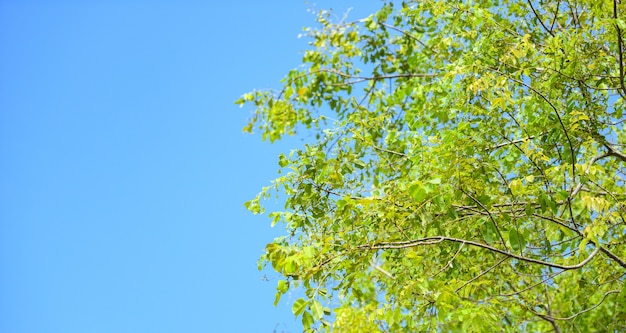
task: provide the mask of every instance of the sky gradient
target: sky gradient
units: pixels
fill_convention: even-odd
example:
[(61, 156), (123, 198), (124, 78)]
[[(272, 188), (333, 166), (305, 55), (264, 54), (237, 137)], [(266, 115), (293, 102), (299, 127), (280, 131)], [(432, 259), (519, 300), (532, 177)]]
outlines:
[(164, 1), (0, 1), (0, 283), (0, 332), (28, 333), (173, 332), (299, 332), (302, 327), (291, 313), (287, 294), (277, 309), (272, 306), (277, 276), (271, 272), (258, 272), (255, 264), (265, 244), (282, 233), (281, 226), (271, 229), (268, 217), (249, 214), (242, 205), (277, 176), (277, 155), (302, 143), (293, 139), (271, 145), (261, 142), (260, 136), (241, 133), (251, 110), (238, 108), (233, 102), (242, 94), (254, 89), (277, 88), (288, 70), (299, 65), (308, 40), (297, 37), (305, 26), (315, 26), (315, 16), (306, 9), (333, 7), (338, 15), (353, 7), (349, 18), (362, 18), (377, 9), (381, 2), (333, 1), (218, 2)]

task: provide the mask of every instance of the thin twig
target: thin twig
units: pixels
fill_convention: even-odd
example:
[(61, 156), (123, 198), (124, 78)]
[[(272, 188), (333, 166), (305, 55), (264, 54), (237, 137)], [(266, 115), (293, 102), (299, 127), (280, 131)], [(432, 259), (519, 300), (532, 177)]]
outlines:
[(531, 8), (535, 16), (539, 21), (542, 27), (553, 37), (554, 37), (554, 35), (552, 31), (546, 26), (533, 6), (531, 0), (527, 0), (527, 1)]
[[(621, 30), (616, 21), (615, 26), (617, 34), (618, 44), (619, 67), (620, 75), (620, 83), (623, 93), (626, 93), (626, 87), (624, 81), (624, 76), (623, 53), (623, 43)], [(613, 0), (613, 18), (617, 21), (618, 17), (617, 12), (617, 4), (618, 0)]]
[(449, 267), (451, 267), (453, 262), (463, 248), (465, 244), (466, 243), (461, 243), (461, 245), (454, 255), (453, 256), (438, 272), (431, 276), (430, 275), (430, 279), (434, 278)]
[(479, 274), (466, 282), (455, 290), (457, 293), (466, 286), (474, 281), (479, 278), (483, 276), (496, 267), (508, 259), (510, 259), (510, 257), (506, 256), (494, 265)]
[(376, 150), (377, 150), (388, 153), (400, 156), (405, 158), (409, 156), (406, 154), (394, 151), (372, 145), (371, 147)]
[(526, 140), (530, 140), (535, 139), (535, 136), (532, 136), (522, 139), (515, 140), (503, 143), (498, 144), (490, 147), (485, 148), (486, 151), (494, 150), (499, 148), (514, 144), (525, 142)]
[(461, 192), (462, 192), (472, 200), (478, 205), (486, 212), (493, 223), (496, 230), (501, 240), (504, 247), (507, 252), (509, 251), (505, 241), (494, 218), (489, 210), (483, 204), (461, 188), (459, 188)]
[(395, 277), (390, 273), (379, 266), (372, 262), (372, 267), (388, 277), (394, 280), (395, 280)]
[(382, 22), (378, 23), (388, 28), (394, 30), (403, 34), (411, 38), (428, 50), (436, 54), (438, 54), (438, 52), (437, 51), (430, 48), (418, 38), (412, 34), (396, 27)]
[(568, 317), (554, 317), (546, 315), (542, 315), (547, 317), (552, 320), (564, 321), (568, 321), (573, 319), (582, 314), (590, 311), (596, 308), (602, 304), (608, 295), (612, 294), (619, 293), (622, 291), (620, 290), (612, 290), (605, 293), (600, 301), (596, 304), (589, 308), (580, 311)]
[(559, 12), (561, 0), (559, 0), (557, 3), (555, 8), (556, 8), (551, 25), (550, 30), (551, 32), (554, 28), (554, 25), (557, 19)]
[(533, 288), (550, 280), (556, 276), (566, 271), (563, 270), (558, 272), (550, 274), (548, 277), (542, 280), (541, 281), (531, 285), (528, 287), (518, 291), (512, 292), (514, 293), (504, 294), (500, 294), (496, 296), (503, 297), (509, 297), (517, 295)]

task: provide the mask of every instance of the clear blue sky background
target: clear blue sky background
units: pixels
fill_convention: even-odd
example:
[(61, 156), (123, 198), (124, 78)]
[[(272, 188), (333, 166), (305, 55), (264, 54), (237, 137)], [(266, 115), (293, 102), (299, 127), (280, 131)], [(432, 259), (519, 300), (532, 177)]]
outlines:
[(281, 233), (281, 228), (271, 229), (267, 217), (250, 215), (241, 205), (277, 176), (277, 154), (301, 143), (296, 140), (271, 145), (241, 131), (251, 110), (239, 109), (232, 101), (251, 89), (276, 87), (288, 70), (298, 65), (307, 40), (296, 38), (302, 27), (315, 25), (314, 16), (306, 8), (335, 8), (338, 14), (353, 6), (352, 19), (366, 16), (380, 6), (380, 1), (288, 1), (27, 1), (0, 0), (0, 332), (75, 333), (117, 332), (297, 332), (302, 328), (285, 301), (277, 309), (272, 306), (277, 276), (267, 271), (268, 282), (255, 266), (265, 244)]

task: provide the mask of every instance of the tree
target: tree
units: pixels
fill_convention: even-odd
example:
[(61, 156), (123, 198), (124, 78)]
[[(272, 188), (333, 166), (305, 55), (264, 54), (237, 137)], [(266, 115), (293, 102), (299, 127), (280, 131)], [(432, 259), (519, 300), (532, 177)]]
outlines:
[(274, 141), (297, 132), (307, 134), (306, 145), (278, 157), (282, 176), (245, 205), (254, 213), (262, 213), (262, 200), (277, 193), (285, 196), (285, 210), (269, 213), (272, 224), (283, 223), (288, 233), (268, 244), (260, 262), (271, 265), (283, 278), (278, 282), (276, 301), (289, 290), (301, 288), (303, 297), (293, 303), (293, 313), (301, 318), (306, 330), (348, 332), (417, 332), (426, 331), (501, 332), (626, 331), (626, 164), (624, 39), (626, 6), (617, 0), (566, 0), (558, 1), (474, 0), (462, 1), (424, 0), (385, 3), (379, 12), (359, 21), (333, 20), (329, 12), (318, 13), (319, 28), (306, 30), (312, 47), (304, 53), (302, 66), (289, 72), (280, 91), (257, 91), (243, 95), (237, 103), (255, 107), (246, 131), (260, 131), (264, 140)]

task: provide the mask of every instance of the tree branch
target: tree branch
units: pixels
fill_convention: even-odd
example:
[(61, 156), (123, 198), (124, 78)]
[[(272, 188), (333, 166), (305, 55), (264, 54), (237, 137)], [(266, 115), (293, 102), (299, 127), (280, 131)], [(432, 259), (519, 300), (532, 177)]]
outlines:
[(434, 236), (407, 241), (389, 242), (382, 242), (378, 243), (361, 245), (356, 247), (356, 249), (361, 250), (401, 249), (409, 248), (417, 246), (438, 244), (444, 241), (462, 243), (489, 250), (522, 261), (541, 265), (558, 269), (567, 270), (579, 269), (591, 261), (601, 249), (598, 245), (594, 250), (586, 259), (575, 265), (564, 265), (552, 263), (545, 261), (526, 257), (502, 250), (492, 246), (474, 241), (444, 236)]
[(396, 27), (382, 22), (378, 22), (387, 28), (391, 29), (407, 36), (414, 40), (425, 48), (432, 52), (436, 54), (438, 54), (438, 52), (437, 51), (430, 48), (418, 38), (412, 34)]
[[(594, 163), (606, 157), (610, 156), (609, 152), (595, 157), (590, 160), (584, 172), (586, 175), (589, 171), (589, 170)], [(568, 199), (575, 197), (582, 188), (584, 183), (580, 182), (575, 188), (572, 188)]]
[(622, 291), (620, 290), (612, 290), (605, 293), (600, 301), (596, 304), (589, 308), (580, 311), (568, 317), (553, 317), (548, 315), (536, 313), (535, 314), (542, 316), (544, 316), (550, 320), (567, 321), (571, 320), (582, 314), (586, 312), (588, 312), (596, 308), (602, 304), (608, 295), (612, 294), (619, 293)]
[(626, 154), (616, 149), (615, 146), (610, 144), (606, 142), (603, 142), (604, 145), (609, 151), (608, 155), (613, 156), (619, 158), (621, 161), (626, 162)]
[(489, 268), (483, 272), (482, 272), (476, 276), (467, 281), (462, 285), (455, 290), (457, 293), (463, 288), (477, 279), (483, 276), (493, 269), (495, 268), (508, 259), (510, 259), (510, 257), (506, 256), (494, 265)]
[[(533, 213), (532, 216), (538, 217), (558, 224), (570, 230), (574, 231), (577, 235), (582, 237), (583, 233), (578, 230), (578, 229), (571, 227), (555, 218), (541, 215)], [(625, 261), (605, 247), (600, 245), (599, 247), (601, 252), (603, 253), (616, 262), (625, 269), (626, 267), (626, 261)], [(592, 240), (590, 240), (589, 243), (597, 247), (599, 246)]]
[(553, 38), (554, 36), (554, 35), (552, 31), (546, 26), (533, 6), (531, 0), (527, 0), (528, 3), (532, 10), (532, 11), (546, 32), (548, 32)]
[(438, 272), (431, 276), (430, 277), (431, 279), (435, 277), (449, 267), (451, 267), (452, 263), (458, 255), (463, 248), (465, 244), (466, 243), (461, 243), (461, 245), (454, 255), (453, 256)]
[(515, 296), (526, 291), (531, 289), (552, 279), (556, 276), (566, 271), (563, 270), (558, 272), (550, 274), (549, 276), (542, 280), (527, 287), (523, 289), (518, 291), (514, 291), (513, 293), (505, 294), (500, 294), (496, 296), (503, 297), (508, 297)]
[(403, 157), (405, 158), (409, 156), (408, 155), (404, 153), (394, 151), (383, 148), (373, 145), (371, 147), (376, 150), (377, 150), (391, 154)]
[(499, 144), (485, 148), (486, 151), (494, 150), (499, 148), (514, 144), (525, 142), (527, 140), (531, 140), (535, 138), (535, 136), (532, 136), (522, 139), (515, 140)]
[(509, 251), (505, 241), (499, 229), (498, 225), (493, 217), (491, 213), (483, 204), (461, 188), (458, 189), (462, 192), (472, 200), (484, 210), (488, 215), (494, 225), (495, 228), (501, 240), (504, 247), (507, 252)]
[[(620, 77), (620, 83), (623, 93), (626, 94), (626, 87), (624, 81), (624, 76), (623, 53), (623, 43), (621, 30), (616, 21), (615, 27), (617, 32), (618, 50), (618, 57)], [(613, 18), (616, 20), (618, 19), (617, 10), (617, 4), (618, 0), (613, 0)]]
[(345, 73), (332, 69), (320, 69), (316, 72), (324, 72), (334, 74), (345, 78), (357, 80), (347, 83), (350, 84), (359, 83), (359, 82), (375, 80), (380, 80), (398, 78), (413, 78), (417, 77), (422, 78), (427, 78), (436, 77), (440, 74), (424, 73), (401, 73), (386, 75), (373, 76), (369, 77), (365, 76), (360, 76), (352, 75)]

